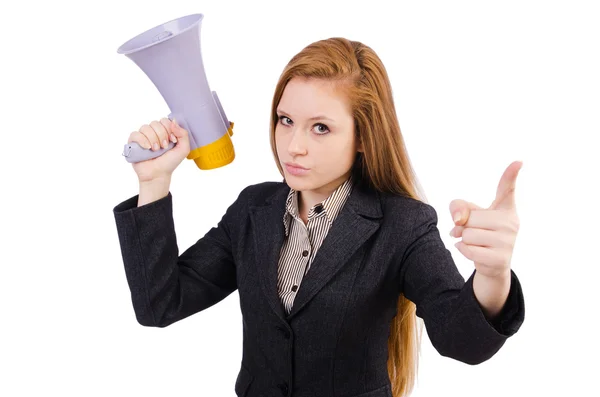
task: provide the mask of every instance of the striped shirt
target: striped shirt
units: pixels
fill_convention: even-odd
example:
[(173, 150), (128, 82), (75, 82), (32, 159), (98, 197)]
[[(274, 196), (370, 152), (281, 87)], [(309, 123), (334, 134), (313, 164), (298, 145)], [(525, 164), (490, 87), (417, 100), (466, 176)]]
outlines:
[(287, 314), (289, 314), (303, 277), (308, 271), (313, 260), (335, 219), (341, 210), (352, 190), (352, 176), (342, 184), (326, 199), (322, 202), (314, 205), (309, 211), (307, 225), (300, 217), (298, 208), (298, 192), (291, 188), (286, 201), (286, 209), (283, 219), (285, 230), (285, 239), (281, 249), (278, 267), (278, 292)]

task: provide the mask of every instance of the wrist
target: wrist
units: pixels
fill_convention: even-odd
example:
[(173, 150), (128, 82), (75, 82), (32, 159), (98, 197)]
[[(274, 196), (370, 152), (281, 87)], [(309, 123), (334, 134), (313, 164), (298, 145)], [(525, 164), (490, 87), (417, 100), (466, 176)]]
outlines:
[(497, 283), (504, 282), (511, 279), (511, 268), (501, 270), (499, 271), (495, 271), (488, 274), (480, 270), (476, 270), (477, 275), (479, 278), (488, 280), (490, 282), (495, 282)]
[(166, 176), (157, 177), (147, 180), (139, 180), (139, 186), (142, 187), (153, 187), (160, 186), (169, 185), (171, 181), (171, 176), (169, 175), (164, 175)]
[(165, 177), (163, 178), (158, 178), (148, 181), (140, 182), (139, 184), (138, 207), (156, 201), (165, 197), (168, 195), (170, 186), (170, 177)]

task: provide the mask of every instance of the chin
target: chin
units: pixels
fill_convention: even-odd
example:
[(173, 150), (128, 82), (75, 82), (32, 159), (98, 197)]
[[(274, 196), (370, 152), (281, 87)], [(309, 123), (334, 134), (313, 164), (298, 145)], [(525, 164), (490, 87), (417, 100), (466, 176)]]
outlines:
[(310, 178), (304, 177), (299, 177), (285, 173), (284, 172), (286, 182), (289, 187), (297, 191), (302, 191), (314, 189), (315, 184)]

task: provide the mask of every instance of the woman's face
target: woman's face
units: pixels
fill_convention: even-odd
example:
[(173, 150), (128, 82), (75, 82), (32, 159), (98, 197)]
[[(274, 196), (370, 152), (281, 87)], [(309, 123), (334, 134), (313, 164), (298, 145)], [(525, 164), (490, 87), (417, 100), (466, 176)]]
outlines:
[(318, 194), (328, 195), (349, 177), (352, 165), (358, 148), (354, 132), (354, 123), (349, 103), (341, 91), (335, 91), (335, 84), (324, 80), (299, 78), (293, 78), (286, 86), (276, 111), (279, 119), (275, 129), (275, 137), (278, 157), (287, 183), (291, 188), (300, 191), (313, 191)]

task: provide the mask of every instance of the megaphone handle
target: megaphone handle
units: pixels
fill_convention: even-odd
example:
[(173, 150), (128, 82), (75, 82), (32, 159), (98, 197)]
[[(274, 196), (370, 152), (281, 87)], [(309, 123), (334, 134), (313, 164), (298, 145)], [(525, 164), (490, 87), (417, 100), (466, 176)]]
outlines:
[[(132, 142), (124, 145), (124, 149), (122, 154), (126, 159), (127, 162), (131, 163), (135, 163), (151, 159), (158, 157), (175, 146), (175, 142), (174, 144), (170, 139), (167, 148), (161, 148), (155, 151), (151, 149), (146, 149), (142, 147), (136, 142)], [(177, 121), (180, 126), (187, 129), (187, 126), (181, 116)], [(172, 121), (174, 116), (172, 112), (166, 117)]]
[(131, 163), (135, 163), (151, 159), (158, 157), (175, 146), (175, 142), (174, 144), (171, 140), (166, 148), (161, 148), (155, 151), (151, 149), (146, 149), (142, 147), (136, 142), (132, 142), (124, 145), (124, 150), (122, 154), (126, 159), (127, 162)]

